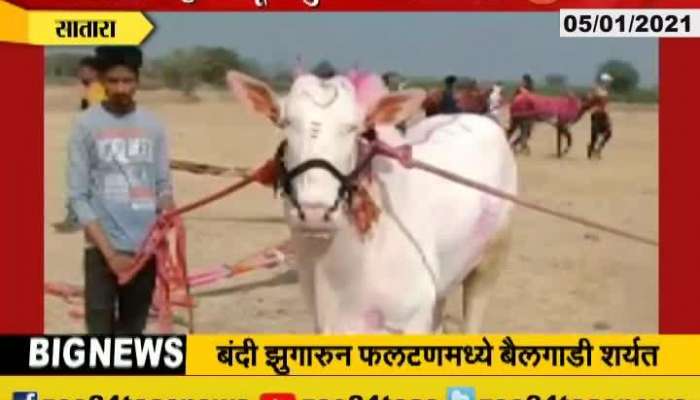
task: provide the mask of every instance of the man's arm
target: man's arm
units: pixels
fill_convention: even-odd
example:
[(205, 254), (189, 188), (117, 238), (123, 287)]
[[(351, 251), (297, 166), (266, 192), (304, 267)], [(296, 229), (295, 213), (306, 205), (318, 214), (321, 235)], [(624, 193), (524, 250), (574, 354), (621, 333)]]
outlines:
[(78, 123), (70, 138), (68, 148), (68, 168), (67, 173), (68, 191), (70, 206), (75, 213), (89, 240), (97, 247), (113, 270), (125, 268), (124, 264), (131, 264), (127, 257), (120, 256), (112, 246), (106, 234), (100, 225), (96, 214), (89, 200), (90, 196), (89, 149), (87, 142), (89, 137), (86, 131)]
[(158, 137), (158, 141), (156, 159), (156, 190), (157, 204), (159, 212), (166, 212), (175, 208), (170, 168), (169, 144), (164, 128)]

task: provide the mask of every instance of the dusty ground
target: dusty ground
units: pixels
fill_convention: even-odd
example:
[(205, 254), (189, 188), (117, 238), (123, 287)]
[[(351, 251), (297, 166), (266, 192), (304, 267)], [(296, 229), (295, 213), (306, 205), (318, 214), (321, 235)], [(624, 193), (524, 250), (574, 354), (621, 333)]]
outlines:
[[(658, 250), (524, 209), (516, 210), (513, 249), (485, 319), (486, 332), (560, 333), (565, 332), (657, 332), (657, 292)], [(532, 156), (519, 158), (521, 193), (525, 198), (654, 238), (658, 237), (658, 118), (656, 106), (611, 105), (615, 134), (601, 161), (590, 162), (585, 156), (589, 125), (586, 119), (573, 128), (574, 144), (572, 151), (563, 161), (553, 157), (555, 137), (550, 126), (537, 126), (531, 142)], [(228, 166), (253, 166), (270, 156), (280, 138), (261, 119), (248, 115), (224, 93), (205, 93), (201, 102), (187, 103), (171, 92), (144, 92), (140, 96), (141, 103), (157, 113), (169, 129), (172, 157)], [(197, 332), (307, 332), (310, 328), (310, 314), (305, 310), (294, 273), (285, 266), (267, 271), (261, 271), (196, 290), (199, 303), (195, 316)], [(288, 237), (286, 227), (280, 219), (280, 205), (269, 191), (257, 186), (187, 216), (189, 261), (192, 268), (203, 268), (222, 263), (231, 263)], [(66, 144), (75, 110), (75, 89), (48, 87), (46, 93), (45, 136), (45, 279), (81, 283), (82, 235), (55, 233), (51, 224), (64, 218)], [(174, 172), (174, 182), (179, 203), (189, 202), (226, 185), (231, 179)], [(67, 316), (68, 307), (60, 300), (46, 296), (46, 333), (82, 333), (83, 323)], [(455, 293), (448, 307), (448, 330), (454, 330), (459, 316), (459, 293)]]

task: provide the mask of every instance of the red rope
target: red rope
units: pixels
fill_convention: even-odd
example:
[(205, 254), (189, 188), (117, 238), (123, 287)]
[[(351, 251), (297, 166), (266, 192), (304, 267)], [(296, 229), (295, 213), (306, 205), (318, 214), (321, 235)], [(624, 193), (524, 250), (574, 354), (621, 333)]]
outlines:
[(444, 170), (422, 161), (413, 159), (410, 145), (405, 145), (396, 147), (392, 147), (380, 141), (374, 145), (375, 154), (380, 154), (399, 161), (404, 168), (416, 168), (461, 185), (469, 187), (502, 199), (510, 201), (518, 205), (582, 225), (593, 228), (618, 236), (623, 237), (641, 243), (657, 247), (659, 243), (655, 240), (580, 217), (558, 211), (530, 202), (523, 200), (516, 196), (451, 172)]
[[(126, 284), (142, 269), (148, 261), (155, 257), (156, 261), (157, 277), (156, 286), (153, 301), (158, 313), (158, 323), (160, 331), (164, 333), (172, 331), (173, 306), (178, 305), (188, 308), (189, 316), (189, 331), (194, 332), (194, 323), (192, 313), (192, 307), (194, 303), (190, 295), (187, 268), (186, 245), (186, 233), (180, 217), (181, 215), (209, 204), (235, 192), (255, 182), (270, 186), (274, 181), (276, 176), (276, 163), (271, 160), (242, 180), (204, 198), (160, 215), (150, 229), (148, 235), (136, 255), (133, 265), (127, 270), (118, 274), (118, 281), (120, 285)], [(171, 295), (178, 291), (184, 291), (184, 301), (175, 303)], [(174, 234), (174, 240), (168, 237)]]
[[(269, 269), (280, 265), (286, 258), (292, 254), (289, 241), (286, 241), (280, 244), (267, 248), (261, 252), (251, 255), (230, 266), (225, 264), (188, 274), (188, 283), (190, 287), (205, 286), (218, 281), (261, 269)], [(45, 282), (45, 293), (62, 299), (65, 303), (74, 307), (69, 310), (69, 316), (80, 319), (84, 317), (84, 291), (82, 287), (74, 284), (59, 282)], [(186, 293), (178, 293), (171, 291), (170, 302), (172, 306), (183, 307), (192, 307), (191, 303), (186, 297)], [(158, 306), (153, 303), (148, 317), (158, 318)]]

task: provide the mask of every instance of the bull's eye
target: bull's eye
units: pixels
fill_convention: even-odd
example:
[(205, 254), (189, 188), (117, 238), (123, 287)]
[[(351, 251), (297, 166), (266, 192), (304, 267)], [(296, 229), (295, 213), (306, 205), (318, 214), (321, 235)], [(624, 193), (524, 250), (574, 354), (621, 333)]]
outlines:
[(349, 124), (345, 126), (344, 132), (349, 134), (353, 133), (357, 133), (359, 130), (359, 126), (355, 124)]
[(291, 125), (291, 121), (287, 118), (284, 118), (278, 123), (278, 127), (281, 129), (285, 129), (289, 127)]

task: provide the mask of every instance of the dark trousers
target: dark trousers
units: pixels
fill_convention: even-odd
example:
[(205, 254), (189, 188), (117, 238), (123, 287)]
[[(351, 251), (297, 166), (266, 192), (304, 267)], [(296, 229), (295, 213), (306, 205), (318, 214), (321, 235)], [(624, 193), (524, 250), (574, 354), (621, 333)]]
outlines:
[[(612, 136), (612, 128), (609, 115), (604, 111), (597, 111), (591, 114), (591, 140), (588, 149), (588, 157), (590, 158), (593, 152), (598, 152), (600, 153)], [(599, 137), (602, 137), (602, 141), (599, 141)]]
[(150, 260), (142, 270), (128, 283), (122, 286), (118, 285), (116, 276), (111, 270), (101, 252), (97, 248), (85, 249), (84, 259), (85, 275), (85, 315), (88, 334), (128, 334), (137, 335), (142, 333), (145, 328), (155, 286), (156, 270), (155, 259)]

